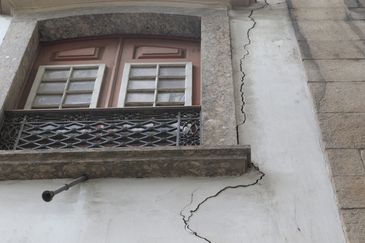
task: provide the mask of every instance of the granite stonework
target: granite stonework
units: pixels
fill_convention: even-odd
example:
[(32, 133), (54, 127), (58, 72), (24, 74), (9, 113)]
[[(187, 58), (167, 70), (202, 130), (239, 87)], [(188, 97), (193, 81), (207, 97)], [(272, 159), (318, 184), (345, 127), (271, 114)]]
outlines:
[(36, 22), (29, 21), (13, 20), (10, 25), (5, 38), (2, 43), (0, 50), (0, 115), (6, 109), (10, 108), (16, 101), (19, 95), (9, 95), (12, 94), (19, 94), (24, 81), (26, 78), (30, 67), (36, 54), (38, 45), (38, 34)]
[(201, 44), (202, 78), (203, 82), (202, 93), (202, 100), (203, 144), (216, 145), (232, 145), (237, 144), (236, 123), (235, 110), (231, 52), (229, 18), (225, 15), (213, 15), (202, 17), (202, 39)]
[(364, 165), (362, 160), (360, 156), (360, 151), (356, 149), (328, 149), (327, 152), (328, 158), (331, 164), (332, 172), (333, 176), (364, 176), (365, 174)]
[(306, 69), (310, 88), (316, 106), (324, 144), (330, 163), (341, 214), (349, 243), (361, 243), (365, 241), (365, 183), (364, 158), (360, 157), (365, 146), (365, 71), (364, 67), (365, 63), (365, 13), (362, 8), (365, 0), (310, 0), (306, 1), (296, 0), (289, 0), (291, 4), (291, 13), (302, 53), (303, 62)]
[(365, 71), (364, 67), (365, 63), (365, 59), (357, 59), (349, 60), (340, 58), (341, 59), (332, 59), (322, 60), (324, 59), (316, 60), (304, 60), (304, 65), (305, 65), (309, 81), (330, 81), (341, 82), (348, 81), (352, 82), (357, 81), (355, 82), (360, 82), (364, 81)]
[(346, 234), (347, 232), (348, 238), (350, 243), (361, 243), (365, 242), (365, 209), (348, 209), (344, 210), (341, 210), (342, 214), (342, 217), (345, 224)]
[(0, 14), (11, 14), (15, 12), (23, 11), (27, 11), (38, 10), (48, 11), (56, 9), (59, 10), (68, 9), (72, 8), (79, 7), (83, 8), (91, 6), (95, 8), (106, 6), (110, 7), (127, 6), (132, 4), (139, 6), (147, 6), (151, 7), (156, 6), (163, 6), (165, 7), (177, 5), (179, 4), (191, 7), (198, 8), (203, 6), (218, 9), (226, 9), (240, 7), (245, 7), (256, 2), (256, 0), (183, 0), (185, 1), (177, 0), (156, 0), (152, 1), (140, 0), (92, 0), (94, 1), (86, 0), (65, 0), (61, 1), (39, 0), (2, 0), (0, 3)]
[(18, 151), (0, 151), (0, 180), (63, 178), (71, 178), (86, 174), (91, 178), (120, 177), (126, 178), (131, 177), (169, 177), (192, 176), (237, 176), (243, 174), (250, 163), (250, 146), (220, 146), (210, 147), (203, 146), (169, 147), (137, 148), (100, 149), (78, 150), (66, 150)]
[(365, 176), (335, 176), (334, 178), (336, 191), (338, 195), (339, 204), (340, 208), (365, 208)]
[(169, 36), (200, 39), (201, 33), (201, 24), (200, 17), (194, 16), (175, 15), (152, 13), (112, 13), (110, 14), (99, 14), (75, 16), (47, 19), (38, 21), (38, 25), (41, 41), (50, 41), (77, 38), (88, 37), (111, 35), (122, 35), (126, 34), (131, 35), (146, 35)]
[(319, 112), (365, 112), (365, 82), (354, 82), (350, 84), (346, 82), (330, 82), (325, 84), (323, 89), (316, 87), (316, 90), (321, 90), (320, 94), (315, 94), (314, 97), (319, 106), (318, 108)]
[[(39, 41), (53, 41), (76, 38), (101, 36), (130, 34), (164, 36), (168, 36), (197, 39), (201, 38), (202, 82), (202, 145), (221, 146), (237, 145), (234, 102), (231, 57), (229, 19), (226, 11), (214, 11), (200, 12), (200, 16), (188, 15), (137, 12), (139, 13), (97, 13), (91, 14), (82, 13), (78, 15), (72, 12), (72, 16), (66, 17), (64, 10), (61, 14), (39, 13), (32, 16), (27, 15), (18, 16), (13, 19), (0, 51), (1, 62), (5, 65), (1, 65), (1, 91), (0, 108), (5, 109), (15, 108), (17, 96), (7, 94), (19, 93), (21, 87), (31, 64), (31, 60), (35, 58)], [(192, 166), (195, 161), (181, 163), (175, 168), (185, 175), (236, 175), (237, 170), (233, 163), (232, 171), (224, 166), (231, 164), (232, 155), (227, 154), (225, 158), (226, 164), (220, 162), (215, 166), (216, 174), (212, 172), (185, 172), (201, 166), (202, 170), (209, 167), (209, 162), (196, 163), (197, 167)], [(53, 176), (51, 167), (58, 168), (61, 164), (55, 162), (50, 166), (46, 166), (44, 172), (49, 171), (49, 179)], [(141, 168), (135, 163), (124, 162), (129, 170), (133, 171), (132, 167)], [(8, 168), (18, 167), (31, 168), (26, 164), (22, 165), (18, 163), (12, 167), (7, 163)], [(90, 151), (83, 151), (86, 158)], [(7, 63), (8, 59), (14, 61), (11, 65)], [(46, 153), (45, 157), (53, 155), (51, 153)], [(154, 160), (148, 164), (153, 167)], [(100, 160), (98, 167), (103, 166)], [(12, 178), (8, 172), (8, 179)], [(176, 175), (170, 172), (171, 177)], [(67, 176), (63, 174), (56, 177)], [(217, 168), (222, 165), (222, 169)], [(136, 171), (133, 175), (137, 176)]]
[(318, 116), (319, 120), (322, 130), (323, 139), (326, 148), (355, 148), (359, 149), (361, 148), (365, 148), (365, 113), (319, 113)]
[(365, 59), (365, 40), (347, 41), (331, 41), (299, 41), (299, 45), (302, 51), (302, 58), (305, 59)]

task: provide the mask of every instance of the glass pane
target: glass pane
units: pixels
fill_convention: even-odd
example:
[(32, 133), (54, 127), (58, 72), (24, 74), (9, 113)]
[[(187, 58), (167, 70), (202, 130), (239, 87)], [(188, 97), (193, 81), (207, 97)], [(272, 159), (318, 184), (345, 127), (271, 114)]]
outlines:
[(81, 82), (77, 81), (71, 81), (69, 84), (68, 90), (75, 91), (81, 91), (85, 90), (88, 91), (92, 91), (94, 88), (94, 81), (85, 81)]
[(171, 89), (178, 88), (185, 88), (185, 80), (183, 79), (160, 79), (158, 85), (159, 83), (159, 88)]
[(36, 106), (50, 106), (54, 107), (55, 106), (59, 106), (60, 103), (62, 99), (62, 95), (37, 95), (34, 100), (33, 105)]
[(155, 80), (130, 80), (128, 83), (128, 89), (155, 89)]
[(159, 93), (157, 98), (158, 102), (185, 102), (185, 94), (182, 92), (175, 92), (173, 93)]
[(91, 100), (91, 94), (70, 94), (66, 96), (64, 104), (67, 105), (85, 104), (85, 103), (89, 104)]
[(180, 76), (184, 77), (185, 75), (185, 66), (166, 67), (161, 66), (160, 69), (160, 76)]
[(40, 84), (38, 91), (38, 93), (47, 92), (54, 92), (63, 93), (65, 86), (66, 83), (64, 82), (58, 82), (46, 83), (44, 82)]
[(149, 67), (134, 67), (132, 66), (130, 70), (130, 77), (135, 77), (152, 76), (156, 76), (156, 68), (155, 66)]
[(127, 94), (127, 98), (126, 102), (129, 103), (136, 103), (141, 102), (146, 103), (144, 102), (153, 103), (154, 101), (154, 93), (150, 92), (152, 93), (129, 93)]
[(72, 78), (82, 78), (95, 77), (96, 79), (98, 68), (86, 68), (84, 69), (74, 69), (72, 73)]
[(44, 72), (42, 80), (67, 80), (67, 79), (69, 75), (69, 69), (60, 69), (58, 70), (46, 69), (46, 71)]

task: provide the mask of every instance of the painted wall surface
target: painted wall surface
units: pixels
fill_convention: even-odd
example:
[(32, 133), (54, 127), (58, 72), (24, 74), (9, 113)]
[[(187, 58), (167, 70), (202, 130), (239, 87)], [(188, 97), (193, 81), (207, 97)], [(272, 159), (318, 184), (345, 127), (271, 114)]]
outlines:
[(9, 26), (11, 19), (11, 17), (0, 15), (0, 44), (1, 44), (4, 37)]
[[(255, 169), (240, 177), (228, 178), (172, 178), (150, 179), (105, 179), (91, 180), (58, 196), (50, 203), (45, 203), (40, 199), (43, 190), (56, 188), (69, 180), (10, 181), (0, 182), (0, 242), (15, 243), (65, 243), (114, 243), (118, 242), (139, 243), (192, 243), (196, 242), (235, 243), (249, 242), (256, 243), (344, 243), (344, 238), (336, 206), (336, 202), (320, 142), (320, 134), (293, 30), (285, 2), (279, 2), (272, 0), (269, 6), (253, 12), (249, 19), (250, 11), (231, 11), (232, 44), (235, 78), (235, 84), (238, 88), (241, 82), (240, 60), (245, 74), (244, 87), (246, 122), (239, 127), (241, 144), (252, 144), (252, 159), (267, 176), (255, 184), (260, 175)], [(226, 186), (247, 185), (233, 189), (227, 189), (215, 197), (210, 198)], [(241, 98), (237, 94), (237, 111), (241, 108)], [(183, 219), (189, 224), (187, 229)], [(192, 234), (189, 228), (199, 236)]]

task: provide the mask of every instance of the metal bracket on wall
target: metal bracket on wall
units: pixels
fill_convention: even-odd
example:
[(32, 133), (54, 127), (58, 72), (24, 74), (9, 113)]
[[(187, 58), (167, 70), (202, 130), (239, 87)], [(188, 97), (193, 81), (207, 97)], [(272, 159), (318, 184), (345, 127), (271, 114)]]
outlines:
[(74, 180), (68, 184), (66, 184), (59, 188), (54, 191), (49, 191), (47, 190), (42, 193), (42, 199), (46, 202), (50, 202), (53, 198), (56, 195), (62, 192), (67, 190), (72, 187), (78, 184), (87, 180), (88, 180), (88, 176), (86, 175), (84, 175)]

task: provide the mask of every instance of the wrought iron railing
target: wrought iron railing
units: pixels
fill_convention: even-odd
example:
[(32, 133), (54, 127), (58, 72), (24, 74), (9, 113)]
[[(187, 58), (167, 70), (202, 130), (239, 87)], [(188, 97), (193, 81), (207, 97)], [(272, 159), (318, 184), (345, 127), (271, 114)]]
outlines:
[(196, 145), (200, 144), (200, 107), (182, 107), (160, 108), (130, 108), (61, 110), (28, 110), (6, 111), (0, 132), (0, 150), (48, 149), (89, 148), (122, 147), (168, 146), (175, 146)]

